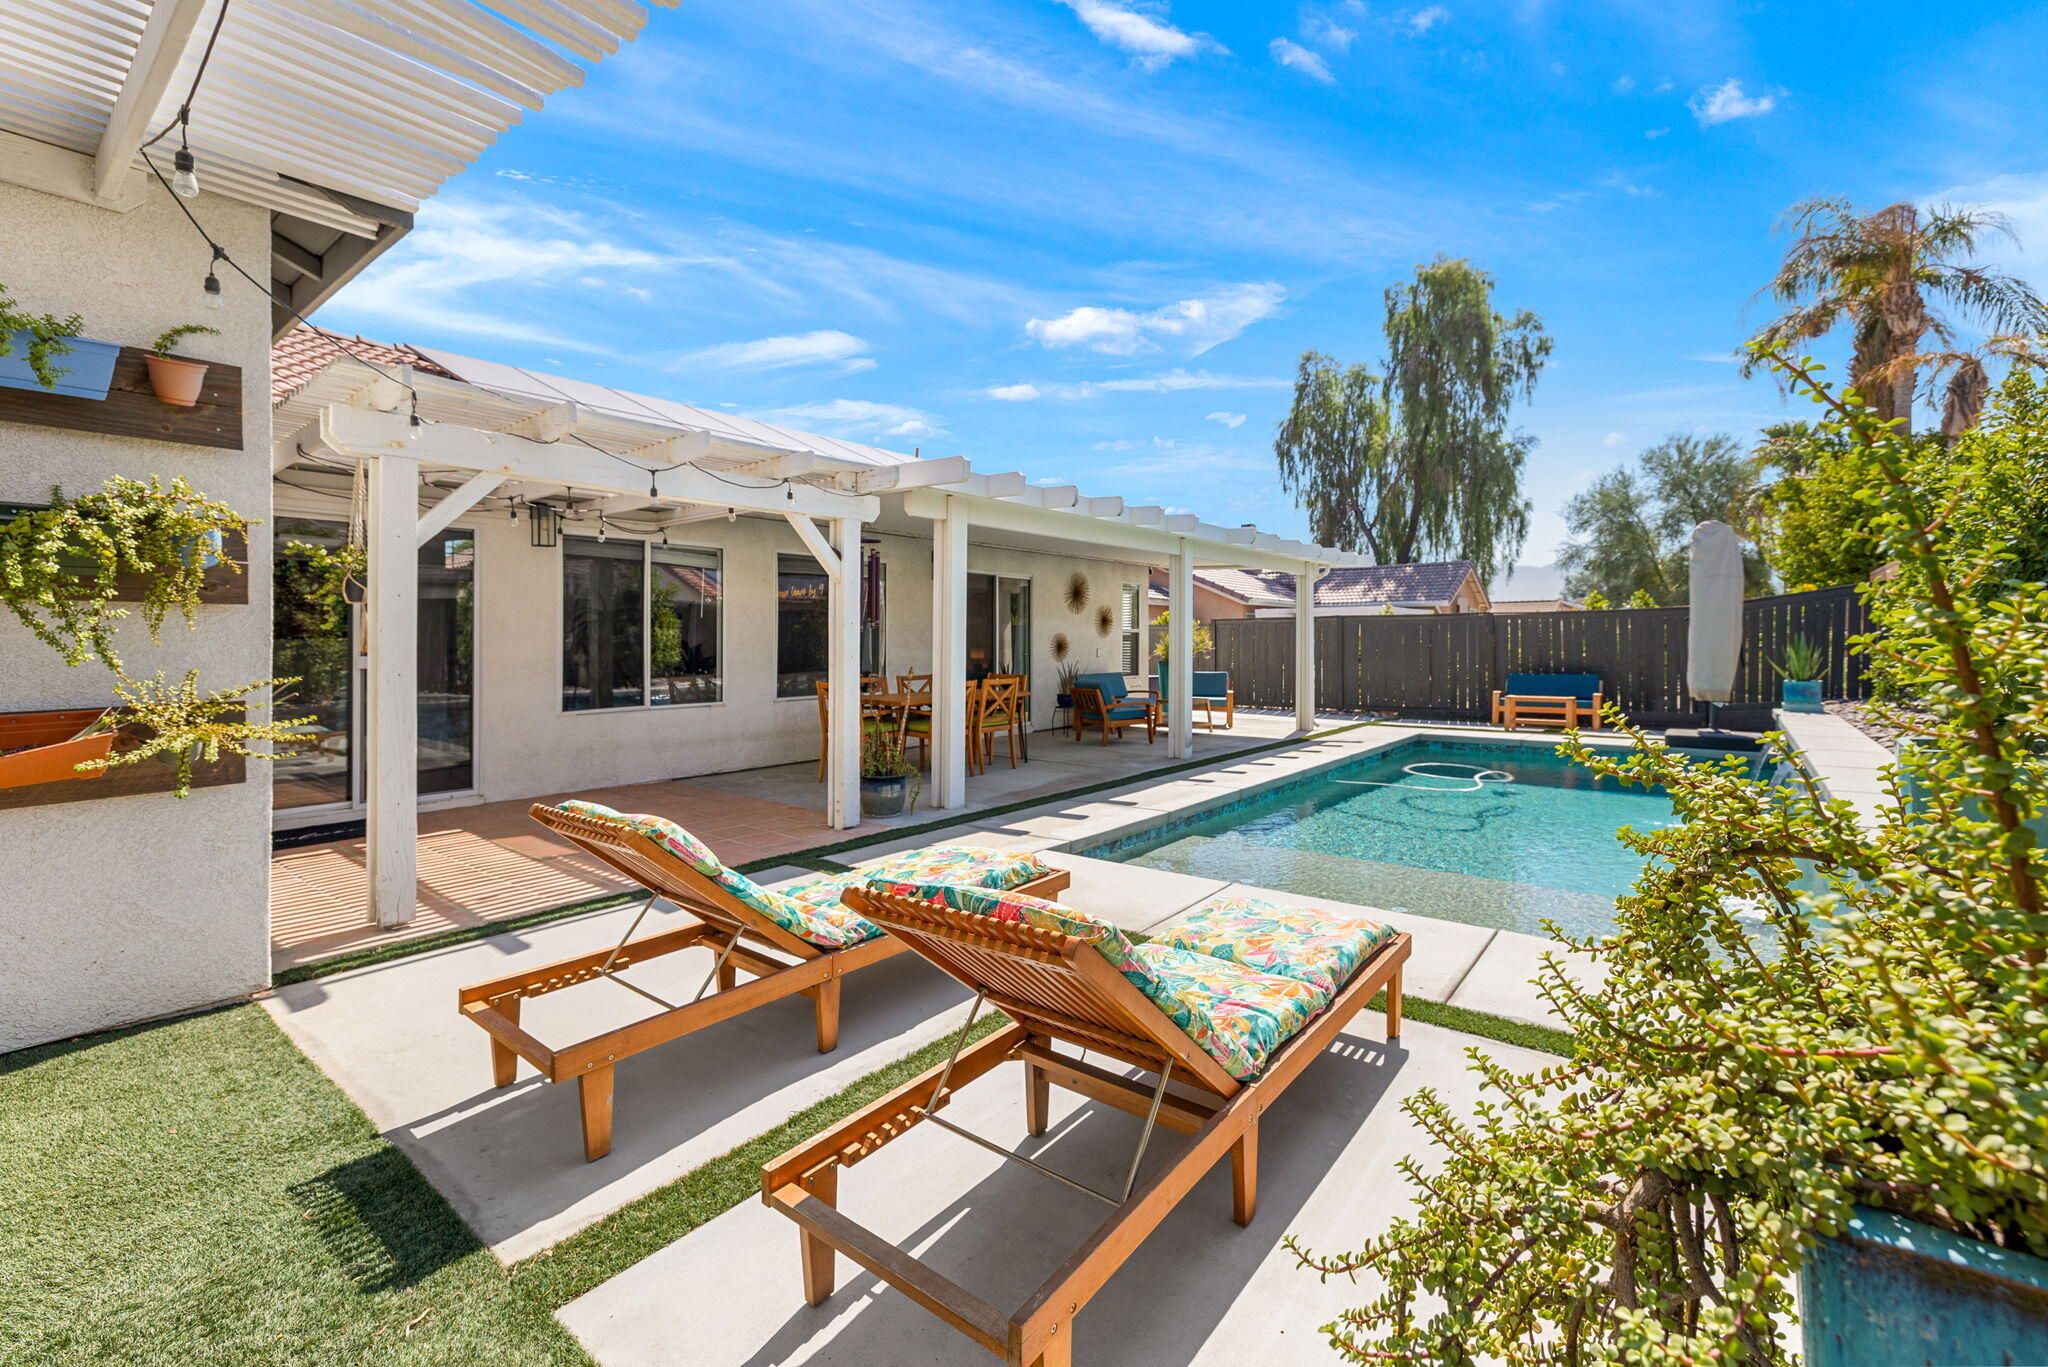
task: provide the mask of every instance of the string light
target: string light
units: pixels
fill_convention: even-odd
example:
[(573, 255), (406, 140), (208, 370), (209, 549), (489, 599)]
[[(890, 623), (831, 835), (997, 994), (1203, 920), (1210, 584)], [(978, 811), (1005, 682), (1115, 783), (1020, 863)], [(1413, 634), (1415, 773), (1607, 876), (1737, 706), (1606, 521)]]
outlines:
[(181, 146), (174, 155), (174, 174), (172, 178), (172, 185), (175, 193), (184, 198), (195, 198), (200, 192), (201, 188), (196, 172), (195, 158), (188, 146)]
[(226, 258), (226, 251), (217, 244), (211, 244), (213, 253), (203, 285), (204, 303), (207, 308), (217, 310), (223, 307), (224, 303), (220, 281), (215, 263)]

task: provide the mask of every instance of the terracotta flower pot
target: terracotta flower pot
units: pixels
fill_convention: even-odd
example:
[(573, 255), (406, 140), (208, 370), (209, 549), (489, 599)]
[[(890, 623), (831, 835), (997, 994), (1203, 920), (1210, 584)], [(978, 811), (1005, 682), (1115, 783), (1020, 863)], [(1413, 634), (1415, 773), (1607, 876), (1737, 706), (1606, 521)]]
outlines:
[(160, 401), (177, 406), (193, 406), (197, 403), (210, 363), (151, 355), (146, 358), (148, 371), (153, 391)]

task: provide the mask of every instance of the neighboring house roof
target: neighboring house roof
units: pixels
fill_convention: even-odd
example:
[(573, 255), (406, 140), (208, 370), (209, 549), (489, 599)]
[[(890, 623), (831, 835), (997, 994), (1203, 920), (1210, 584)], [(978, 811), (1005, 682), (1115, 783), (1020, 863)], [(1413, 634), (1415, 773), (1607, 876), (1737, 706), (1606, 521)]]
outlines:
[(1574, 611), (1582, 609), (1583, 604), (1574, 600), (1559, 598), (1548, 599), (1492, 600), (1491, 611), (1497, 614), (1517, 614)]
[[(1317, 586), (1317, 607), (1368, 606), (1397, 604), (1425, 606), (1450, 605), (1469, 580), (1476, 584), (1476, 569), (1471, 561), (1452, 561), (1334, 568)], [(1238, 569), (1202, 569), (1193, 574), (1198, 585), (1253, 608), (1292, 607), (1296, 602), (1294, 575)]]
[(389, 345), (357, 336), (345, 336), (299, 323), (272, 345), (272, 403), (281, 403), (293, 395), (338, 356), (350, 353), (395, 370), (408, 364), (433, 375), (451, 376), (450, 372), (411, 347)]

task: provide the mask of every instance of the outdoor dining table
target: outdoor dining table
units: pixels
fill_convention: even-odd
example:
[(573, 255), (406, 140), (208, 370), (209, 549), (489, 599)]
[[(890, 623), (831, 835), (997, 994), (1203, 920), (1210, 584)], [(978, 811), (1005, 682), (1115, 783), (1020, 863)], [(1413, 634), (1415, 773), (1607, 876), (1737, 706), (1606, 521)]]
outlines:
[[(870, 691), (860, 694), (862, 706), (897, 712), (904, 719), (919, 712), (930, 713), (934, 698), (930, 691)], [(1019, 751), (1019, 761), (1028, 762), (1029, 758), (1028, 725), (1017, 732), (1022, 740)]]

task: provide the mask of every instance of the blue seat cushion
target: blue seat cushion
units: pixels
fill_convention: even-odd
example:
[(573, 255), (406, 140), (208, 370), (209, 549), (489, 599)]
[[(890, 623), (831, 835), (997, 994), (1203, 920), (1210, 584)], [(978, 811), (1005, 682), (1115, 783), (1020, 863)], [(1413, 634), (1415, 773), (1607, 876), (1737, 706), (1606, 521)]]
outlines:
[(1501, 691), (1511, 695), (1551, 697), (1569, 697), (1589, 702), (1602, 688), (1601, 676), (1593, 674), (1523, 674), (1509, 673)]
[(1092, 688), (1098, 690), (1106, 704), (1115, 704), (1124, 700), (1129, 694), (1124, 676), (1110, 673), (1092, 673), (1079, 675), (1074, 682), (1075, 689)]
[(1120, 720), (1132, 720), (1145, 718), (1148, 710), (1143, 704), (1120, 704), (1111, 706), (1107, 710), (1107, 714), (1111, 719)]
[[(1198, 700), (1209, 699), (1222, 702), (1230, 692), (1229, 675), (1227, 671), (1194, 671), (1192, 675), (1192, 697)], [(1159, 696), (1166, 698), (1169, 692), (1169, 663), (1162, 659), (1157, 666)]]

